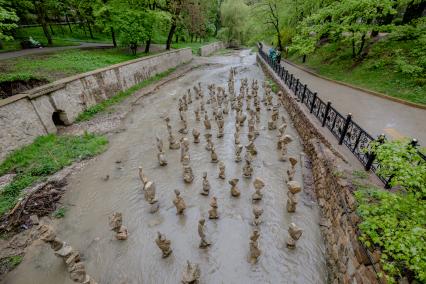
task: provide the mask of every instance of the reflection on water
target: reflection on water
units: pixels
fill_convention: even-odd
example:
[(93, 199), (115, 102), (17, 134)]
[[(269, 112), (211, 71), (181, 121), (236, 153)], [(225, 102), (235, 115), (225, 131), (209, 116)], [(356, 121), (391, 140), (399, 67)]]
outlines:
[[(245, 50), (237, 56), (210, 57), (207, 61), (221, 64), (191, 72), (179, 79), (164, 86), (154, 95), (144, 98), (142, 103), (125, 121), (127, 131), (112, 135), (109, 150), (94, 160), (83, 170), (70, 178), (63, 203), (70, 208), (65, 218), (56, 224), (59, 237), (65, 240), (82, 253), (90, 275), (101, 283), (179, 283), (186, 260), (200, 264), (203, 283), (326, 283), (326, 273), (324, 247), (318, 224), (319, 214), (317, 206), (312, 206), (308, 196), (302, 191), (296, 213), (288, 214), (285, 208), (287, 191), (284, 174), (290, 163), (279, 162), (276, 148), (276, 132), (267, 130), (268, 112), (262, 109), (260, 136), (254, 141), (259, 153), (254, 161), (254, 175), (252, 179), (243, 179), (241, 173), (243, 163), (235, 163), (233, 138), (235, 113), (225, 116), (225, 137), (221, 139), (213, 138), (219, 158), (225, 162), (227, 179), (240, 178), (238, 186), (242, 196), (238, 199), (230, 197), (228, 182), (217, 178), (217, 164), (210, 163), (210, 155), (204, 148), (204, 127), (202, 122), (195, 122), (192, 103), (188, 113), (190, 131), (197, 126), (202, 134), (202, 144), (190, 144), (191, 164), (196, 178), (191, 185), (184, 184), (182, 178), (182, 167), (179, 161), (180, 150), (165, 150), (169, 165), (160, 168), (156, 158), (155, 135), (162, 137), (166, 145), (167, 137), (166, 125), (160, 117), (166, 113), (171, 116), (174, 134), (180, 126), (177, 108), (177, 96), (169, 96), (173, 93), (182, 94), (200, 80), (203, 84), (204, 95), (207, 95), (207, 84), (226, 85), (230, 67), (237, 66), (236, 87), (238, 92), (241, 78), (258, 79), (260, 87), (265, 76), (255, 63), (255, 57)], [(8, 275), (4, 283), (43, 283), (47, 284), (72, 283), (61, 260), (55, 257), (47, 245), (35, 242), (19, 267)], [(260, 227), (260, 247), (263, 252), (256, 266), (247, 262), (252, 215), (251, 195), (254, 191), (252, 182), (257, 175), (265, 181), (264, 197), (260, 204), (264, 208), (263, 223)], [(138, 174), (138, 166), (143, 166), (146, 175), (156, 183), (160, 209), (156, 214), (148, 214), (149, 206), (143, 199)], [(206, 222), (207, 235), (212, 244), (208, 250), (200, 250), (196, 224), (201, 216), (207, 217), (211, 196), (217, 196), (220, 219)], [(130, 235), (127, 241), (116, 241), (108, 225), (108, 216), (116, 211), (122, 212)], [(305, 230), (295, 250), (288, 250), (285, 245), (288, 226), (292, 221)], [(172, 242), (173, 254), (168, 258), (162, 260), (160, 251), (154, 241), (159, 230)], [(174, 189), (180, 189), (188, 207), (184, 216), (177, 216), (173, 205)], [(202, 174), (204, 170), (208, 172), (211, 186), (210, 197), (205, 197), (199, 194), (202, 188)], [(289, 155), (300, 158), (301, 146), (296, 138), (289, 146)], [(287, 134), (297, 137), (295, 129), (290, 125), (287, 129)], [(295, 179), (301, 182), (301, 171), (299, 162)], [(247, 135), (241, 134), (241, 144), (247, 144)], [(213, 133), (216, 133), (216, 124), (212, 121)], [(111, 178), (107, 181), (102, 180), (108, 173)], [(284, 114), (289, 122), (287, 114), (280, 108), (280, 114)], [(247, 133), (247, 122), (241, 133)], [(261, 87), (258, 95), (263, 96)]]

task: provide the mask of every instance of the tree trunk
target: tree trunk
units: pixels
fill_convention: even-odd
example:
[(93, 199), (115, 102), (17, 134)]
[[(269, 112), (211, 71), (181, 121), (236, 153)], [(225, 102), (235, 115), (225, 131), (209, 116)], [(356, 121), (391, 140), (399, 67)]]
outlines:
[(88, 20), (87, 22), (88, 27), (89, 31), (91, 40), (92, 39), (94, 39), (92, 31), (91, 26)]
[(49, 24), (50, 31), (52, 35), (56, 35), (54, 33), (54, 31), (51, 24)]
[(179, 37), (176, 33), (175, 38), (176, 41), (175, 42), (177, 45), (179, 41)]
[(150, 38), (146, 41), (145, 52), (144, 50), (145, 53), (149, 53), (150, 49), (151, 41), (151, 37), (148, 37)]
[(58, 16), (57, 15), (56, 20), (60, 28), (62, 36), (63, 35), (65, 34), (60, 20)]
[(365, 39), (366, 35), (365, 32), (362, 36), (361, 40), (361, 44), (359, 50), (358, 49), (358, 54), (357, 54), (358, 56), (361, 55), (362, 52), (365, 44)]
[(173, 37), (175, 31), (177, 26), (176, 24), (176, 20), (173, 20), (171, 27), (169, 31), (166, 45), (166, 50), (170, 50)]
[(278, 47), (281, 52), (283, 49), (282, 43), (280, 35), (280, 33), (278, 25), (276, 26), (275, 27), (277, 33)]
[(426, 8), (426, 1), (424, 0), (418, 3), (413, 3), (416, 1), (412, 1), (408, 4), (406, 9), (402, 20), (402, 24), (406, 24), (411, 22), (413, 20), (421, 17), (423, 13)]
[(44, 34), (48, 42), (48, 45), (52, 45), (52, 38), (50, 33), (49, 32), (47, 25), (44, 7), (40, 6), (40, 4), (39, 4), (35, 7), (36, 9), (38, 20), (42, 27), (43, 31)]
[(302, 58), (302, 63), (305, 63), (306, 62), (306, 58), (307, 56), (305, 53)]
[(72, 32), (72, 30), (71, 25), (68, 18), (67, 14), (65, 14), (65, 18), (69, 28), (70, 32), (71, 34)]
[(111, 32), (112, 40), (114, 48), (118, 47), (117, 46), (116, 38), (115, 36), (115, 32), (113, 27), (110, 28)]
[(352, 39), (352, 58), (355, 58), (356, 57), (355, 48), (355, 41), (354, 34), (353, 32)]
[(80, 25), (84, 32), (85, 37), (87, 37), (86, 29), (84, 24), (85, 23), (81, 24)]

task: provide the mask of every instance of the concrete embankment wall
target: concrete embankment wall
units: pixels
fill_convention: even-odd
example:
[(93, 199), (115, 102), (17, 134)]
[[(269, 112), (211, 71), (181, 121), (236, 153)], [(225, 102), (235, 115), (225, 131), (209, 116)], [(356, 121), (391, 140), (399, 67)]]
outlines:
[(208, 56), (218, 50), (226, 47), (226, 45), (222, 42), (215, 42), (204, 46), (199, 49), (200, 56)]
[(26, 92), (0, 101), (0, 161), (4, 160), (7, 154), (13, 150), (30, 143), (38, 136), (50, 133), (56, 133), (57, 129), (54, 120), (62, 122), (66, 125), (72, 124), (80, 113), (89, 107), (94, 105), (155, 75), (190, 61), (193, 57), (191, 49), (185, 48), (125, 62), (89, 72), (65, 78), (30, 90)]
[(319, 225), (323, 234), (326, 247), (327, 264), (329, 277), (328, 283), (378, 283), (374, 269), (381, 273), (379, 262), (380, 251), (366, 252), (358, 240), (357, 233), (360, 220), (356, 212), (357, 203), (354, 197), (351, 183), (336, 174), (340, 171), (337, 161), (341, 158), (334, 148), (318, 130), (302, 107), (291, 94), (289, 90), (262, 58), (258, 54), (257, 59), (264, 71), (271, 76), (283, 92), (281, 102), (289, 114), (296, 129), (301, 137), (305, 152), (311, 161), (315, 184), (315, 192), (321, 211), (321, 221)]

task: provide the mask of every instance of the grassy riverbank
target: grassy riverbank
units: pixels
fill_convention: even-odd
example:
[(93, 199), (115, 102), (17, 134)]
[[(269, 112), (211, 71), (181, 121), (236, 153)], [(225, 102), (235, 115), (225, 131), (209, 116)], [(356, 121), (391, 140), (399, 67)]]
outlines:
[(12, 173), (16, 174), (11, 183), (5, 187), (0, 192), (0, 215), (2, 215), (12, 208), (16, 203), (21, 194), (24, 189), (70, 165), (74, 162), (92, 157), (104, 151), (107, 147), (108, 142), (105, 137), (91, 134), (86, 134), (82, 136), (58, 136), (50, 133), (50, 135), (38, 137), (33, 143), (11, 153), (4, 162), (0, 164), (0, 176), (8, 173)]
[(40, 54), (10, 59), (0, 61), (0, 70), (2, 71), (0, 75), (0, 82), (19, 80), (38, 79), (44, 79), (49, 81), (53, 81), (65, 77), (81, 73), (90, 71), (129, 60), (146, 56), (151, 54), (140, 52), (135, 56), (131, 55), (124, 49), (94, 49), (90, 50), (69, 50), (57, 52), (49, 54)]
[(294, 55), (290, 55), (289, 59), (294, 63), (306, 66), (315, 72), (326, 77), (358, 86), (382, 93), (397, 98), (420, 104), (426, 104), (426, 79), (422, 75), (420, 68), (426, 68), (426, 51), (416, 48), (413, 40), (400, 41), (388, 39), (383, 39), (372, 45), (367, 56), (361, 61), (354, 61), (351, 56), (351, 46), (334, 43), (327, 43), (316, 50), (313, 54), (308, 56), (306, 63), (302, 64), (302, 59), (298, 56)]

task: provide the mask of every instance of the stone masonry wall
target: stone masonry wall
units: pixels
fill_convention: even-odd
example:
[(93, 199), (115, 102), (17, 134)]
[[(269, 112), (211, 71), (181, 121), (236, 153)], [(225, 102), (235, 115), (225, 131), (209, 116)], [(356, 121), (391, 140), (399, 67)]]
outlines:
[(357, 234), (357, 225), (360, 220), (356, 212), (356, 201), (353, 195), (352, 185), (342, 177), (335, 174), (338, 170), (337, 161), (341, 156), (317, 129), (307, 116), (281, 80), (277, 78), (272, 70), (259, 55), (257, 59), (264, 71), (268, 73), (281, 88), (284, 92), (281, 102), (289, 114), (302, 140), (305, 151), (312, 163), (312, 168), (315, 184), (315, 192), (321, 211), (321, 219), (320, 226), (325, 240), (327, 262), (329, 283), (379, 283), (374, 270), (381, 271), (378, 263), (380, 255), (380, 251), (370, 252), (370, 257), (358, 241)]
[(50, 133), (56, 133), (57, 129), (52, 118), (53, 113), (57, 113), (62, 122), (66, 125), (72, 124), (80, 113), (89, 107), (94, 105), (153, 76), (192, 60), (192, 52), (190, 48), (186, 48), (128, 61), (93, 71), (65, 78), (30, 90), (23, 93), (0, 101), (0, 163), (12, 150), (31, 143), (36, 137)]
[(222, 42), (214, 42), (216, 43), (209, 44), (200, 48), (200, 56), (208, 56), (218, 50), (226, 47), (224, 43)]

